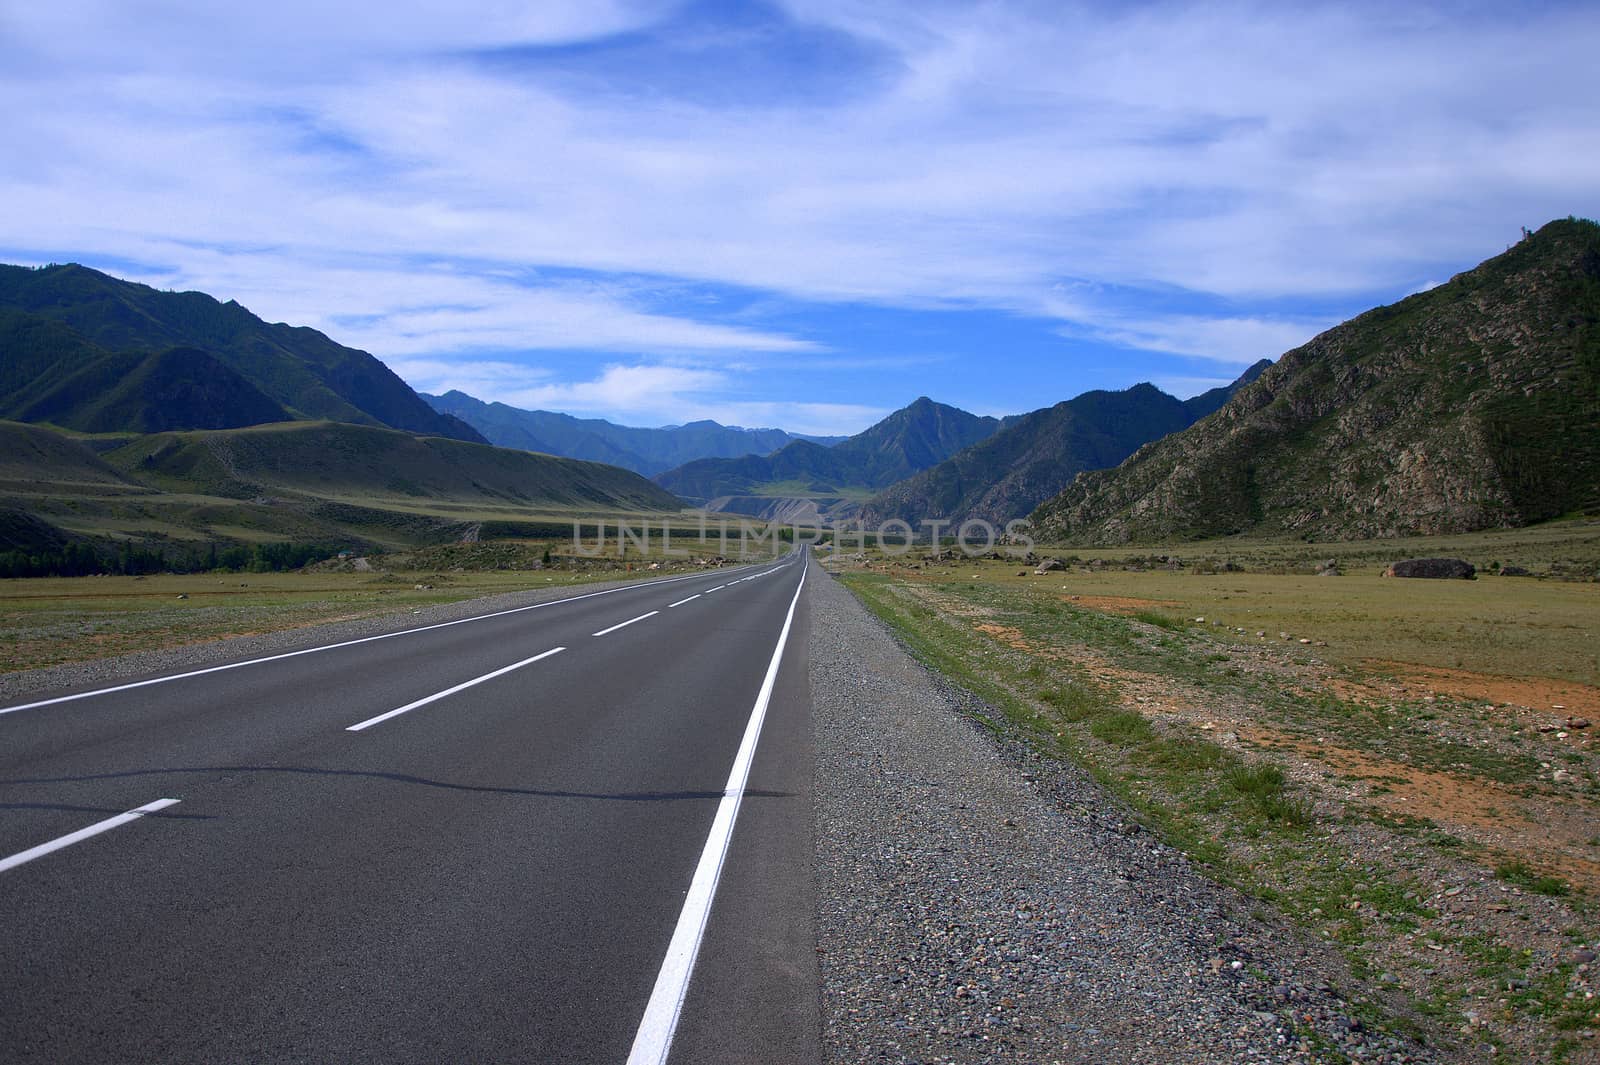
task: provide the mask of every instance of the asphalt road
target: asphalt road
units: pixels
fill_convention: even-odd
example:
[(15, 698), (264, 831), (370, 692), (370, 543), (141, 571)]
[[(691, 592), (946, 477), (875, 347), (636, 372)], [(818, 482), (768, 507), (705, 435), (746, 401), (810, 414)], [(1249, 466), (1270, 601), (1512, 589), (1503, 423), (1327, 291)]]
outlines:
[(811, 764), (802, 554), (777, 563), (701, 574), (6, 712), (0, 717), (0, 1062), (464, 1061), (577, 1062), (671, 1062), (815, 1062), (818, 1058), (818, 989), (812, 916)]

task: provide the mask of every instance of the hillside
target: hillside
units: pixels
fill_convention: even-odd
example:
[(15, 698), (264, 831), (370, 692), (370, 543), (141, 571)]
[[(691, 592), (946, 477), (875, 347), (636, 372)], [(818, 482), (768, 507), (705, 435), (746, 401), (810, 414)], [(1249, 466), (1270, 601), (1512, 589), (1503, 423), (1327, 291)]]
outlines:
[(871, 527), (896, 518), (918, 527), (924, 519), (943, 519), (956, 523), (979, 518), (998, 525), (1027, 515), (1035, 506), (1064, 489), (1079, 472), (1116, 465), (1144, 444), (1184, 428), (1221, 406), (1232, 393), (1271, 365), (1263, 359), (1231, 386), (1216, 389), (1182, 402), (1146, 383), (1121, 392), (1095, 391), (1013, 419), (993, 435), (884, 490), (861, 506), (860, 518)]
[(788, 493), (773, 488), (787, 483), (802, 492), (832, 495), (846, 489), (878, 489), (944, 460), (954, 453), (993, 434), (1001, 423), (995, 418), (978, 416), (922, 397), (867, 429), (830, 448), (801, 439), (767, 456), (698, 460), (655, 477), (657, 483), (683, 498), (700, 503), (731, 495), (788, 498)]
[(234, 430), (80, 436), (43, 425), (0, 422), (0, 554), (42, 555), (45, 571), (70, 564), (70, 572), (97, 572), (99, 562), (137, 555), (142, 572), (159, 568), (163, 561), (190, 567), (233, 547), (272, 549), (281, 558), (314, 558), (338, 549), (397, 549), (480, 537), (561, 536), (578, 519), (677, 514), (680, 502), (635, 473), (604, 465), (345, 423), (291, 422)]
[(239, 430), (147, 434), (105, 454), (105, 462), (131, 479), (167, 490), (236, 498), (273, 490), (336, 498), (367, 496), (621, 510), (678, 511), (680, 502), (637, 474), (610, 466), (478, 444), (333, 422), (292, 422)]
[(58, 491), (90, 491), (101, 486), (130, 486), (128, 479), (75, 437), (42, 427), (0, 420), (0, 493), (30, 485)]
[(1176, 435), (1146, 446), (1116, 469), (1085, 474), (1032, 515), (1040, 538), (1116, 542), (1255, 533), (1288, 533), (1311, 539), (1347, 539), (1447, 533), (1523, 525), (1579, 511), (1600, 512), (1600, 225), (1570, 218), (1548, 224), (1510, 249), (1436, 288), (1366, 313), (1289, 352), (1212, 416)]
[[(483, 442), (482, 436), (465, 424), (435, 411), (380, 361), (366, 352), (342, 346), (314, 329), (266, 323), (235, 302), (222, 303), (201, 292), (164, 292), (72, 264), (33, 269), (0, 264), (0, 392), (3, 416), (100, 431), (237, 426), (285, 418), (326, 419)], [(140, 383), (111, 398), (113, 384), (124, 374), (138, 375)], [(190, 354), (171, 360), (172, 349), (195, 350), (215, 361), (208, 364)], [(142, 364), (138, 357), (162, 352), (167, 361)]]
[(610, 463), (650, 477), (701, 458), (734, 458), (752, 454), (766, 455), (798, 439), (826, 445), (833, 444), (844, 438), (803, 436), (778, 429), (748, 429), (707, 420), (660, 428), (626, 427), (601, 419), (581, 419), (567, 414), (525, 410), (500, 403), (488, 403), (455, 390), (441, 395), (421, 394), (437, 411), (460, 418), (496, 445)]

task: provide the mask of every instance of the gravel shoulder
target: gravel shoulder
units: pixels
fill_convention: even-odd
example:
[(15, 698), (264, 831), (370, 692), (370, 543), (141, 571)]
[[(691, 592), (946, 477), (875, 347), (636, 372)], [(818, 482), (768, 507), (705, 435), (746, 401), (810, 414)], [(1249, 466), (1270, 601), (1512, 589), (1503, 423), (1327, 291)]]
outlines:
[(1235, 891), (1205, 878), (1180, 854), (1145, 834), (1121, 804), (1075, 766), (1042, 758), (1002, 731), (1000, 714), (926, 669), (834, 579), (814, 569), (810, 671), (817, 778), (818, 947), (823, 983), (823, 1035), (827, 1060), (835, 1062), (1151, 1062), (1432, 1061), (1421, 1046), (1361, 1024), (1359, 995), (1341, 959)]

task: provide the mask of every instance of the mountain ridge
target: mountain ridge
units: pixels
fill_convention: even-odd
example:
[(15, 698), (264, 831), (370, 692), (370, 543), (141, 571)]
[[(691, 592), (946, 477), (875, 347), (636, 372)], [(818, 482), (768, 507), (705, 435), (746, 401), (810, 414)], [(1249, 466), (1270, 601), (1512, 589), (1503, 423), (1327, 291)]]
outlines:
[[(206, 419), (242, 426), (267, 410), (251, 392), (259, 392), (292, 419), (329, 419), (487, 444), (480, 433), (455, 418), (439, 414), (375, 356), (341, 345), (314, 329), (264, 321), (234, 301), (222, 302), (203, 292), (165, 292), (72, 263), (34, 268), (0, 264), (0, 397), (7, 397), (0, 416), (22, 419), (28, 408), (10, 401), (13, 396), (55, 395), (49, 408), (60, 425), (108, 430), (137, 427), (109, 425), (93, 408), (101, 402), (112, 365), (133, 355), (195, 350), (215, 361), (215, 368), (190, 358), (188, 371), (209, 371), (214, 381), (191, 381), (193, 403), (170, 405), (183, 394), (184, 380), (170, 376), (151, 386), (151, 397), (141, 409), (137, 394), (124, 395), (121, 407), (135, 423), (160, 424), (165, 428), (198, 427)], [(239, 408), (213, 406), (218, 396), (240, 404)], [(166, 411), (151, 409), (162, 397), (170, 403)], [(89, 374), (73, 386), (74, 376)], [(159, 364), (145, 367), (147, 377)]]
[(1184, 402), (1145, 382), (1121, 391), (1094, 390), (1046, 408), (1009, 418), (999, 431), (940, 462), (884, 489), (863, 504), (858, 517), (869, 526), (900, 519), (917, 529), (924, 520), (964, 521), (977, 518), (999, 526), (1024, 516), (1067, 485), (1081, 471), (1115, 465), (1145, 443), (1184, 428), (1218, 408), (1242, 384), (1254, 379), (1271, 363), (1262, 359), (1230, 385), (1216, 388)]
[(803, 483), (809, 490), (827, 495), (846, 489), (871, 489), (884, 487), (994, 433), (1000, 426), (999, 419), (976, 415), (922, 396), (862, 432), (828, 448), (804, 440), (796, 441), (767, 456), (697, 460), (656, 476), (655, 482), (684, 499), (701, 503), (722, 497), (764, 495), (763, 486), (784, 482)]
[(750, 454), (766, 455), (798, 439), (831, 445), (844, 439), (791, 433), (781, 429), (749, 429), (704, 419), (679, 425), (650, 428), (624, 426), (601, 419), (584, 419), (565, 413), (517, 408), (500, 402), (486, 402), (456, 389), (441, 395), (419, 393), (437, 411), (458, 417), (497, 445), (611, 463), (651, 477), (700, 458), (735, 458)]
[(1031, 515), (1040, 538), (1100, 542), (1258, 534), (1345, 539), (1437, 534), (1528, 524), (1579, 511), (1600, 512), (1600, 225), (1571, 217), (1551, 222), (1506, 251), (1426, 292), (1365, 312), (1289, 352), (1210, 417), (1181, 433), (1145, 446), (1114, 469), (1085, 474)]

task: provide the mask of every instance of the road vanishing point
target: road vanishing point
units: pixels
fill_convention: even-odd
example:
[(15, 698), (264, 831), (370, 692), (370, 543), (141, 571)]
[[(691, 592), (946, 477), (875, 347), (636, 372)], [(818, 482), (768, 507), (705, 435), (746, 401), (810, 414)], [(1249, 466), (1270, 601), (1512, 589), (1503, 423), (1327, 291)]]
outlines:
[(650, 581), (358, 639), (319, 644), (196, 670), (40, 695), (0, 709), (0, 1059), (9, 1062), (520, 1062), (561, 1063), (816, 1062), (820, 1054), (813, 887), (812, 782), (804, 551), (764, 564)]

